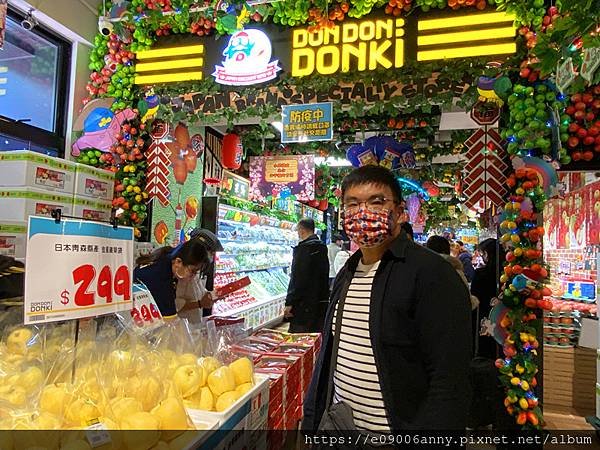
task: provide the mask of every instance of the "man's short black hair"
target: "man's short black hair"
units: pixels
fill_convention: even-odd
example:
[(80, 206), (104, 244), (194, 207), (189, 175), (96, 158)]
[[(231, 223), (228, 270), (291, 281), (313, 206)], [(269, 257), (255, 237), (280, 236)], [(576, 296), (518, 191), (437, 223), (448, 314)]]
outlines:
[(399, 203), (402, 201), (402, 189), (395, 175), (389, 170), (381, 166), (367, 165), (354, 170), (343, 179), (342, 186), (342, 199), (349, 188), (361, 185), (370, 184), (389, 187), (394, 197), (393, 200)]
[(414, 239), (414, 233), (412, 225), (408, 222), (402, 222), (400, 226), (401, 230), (405, 231), (410, 237), (413, 241)]
[(298, 227), (299, 227), (314, 234), (315, 231), (315, 223), (313, 219), (311, 218), (302, 218), (298, 223)]
[(450, 255), (450, 242), (446, 238), (442, 236), (434, 235), (429, 238), (426, 244), (427, 248), (440, 254)]
[(464, 243), (461, 241), (459, 240), (457, 240), (455, 241), (458, 246), (463, 247), (464, 247)]

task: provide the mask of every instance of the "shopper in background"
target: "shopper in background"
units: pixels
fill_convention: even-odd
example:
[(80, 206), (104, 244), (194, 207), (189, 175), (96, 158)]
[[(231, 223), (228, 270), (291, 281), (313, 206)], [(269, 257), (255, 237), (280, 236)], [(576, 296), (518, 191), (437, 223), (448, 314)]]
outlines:
[(290, 279), (285, 306), (285, 317), (290, 319), (289, 331), (293, 333), (300, 332), (321, 332), (329, 295), (329, 264), (327, 248), (315, 234), (315, 224), (313, 219), (301, 219), (296, 227), (300, 243), (294, 248)]
[(334, 268), (336, 276), (338, 274), (352, 254), (350, 250), (350, 242), (343, 242), (341, 250), (337, 254), (334, 261)]
[(473, 278), (474, 273), (474, 269), (472, 263), (472, 256), (467, 250), (464, 245), (463, 241), (456, 241), (458, 249), (458, 258), (462, 263), (465, 275), (468, 281), (471, 282)]
[[(473, 319), (477, 328), (480, 328), (479, 322), (483, 318), (488, 317), (491, 310), (491, 302), (498, 294), (499, 284), (499, 280), (501, 273), (501, 264), (498, 263), (498, 255), (500, 255), (500, 261), (504, 261), (504, 253), (502, 249), (498, 249), (498, 244), (496, 239), (491, 238), (483, 241), (479, 244), (479, 249), (485, 262), (485, 266), (476, 270), (471, 285), (471, 293), (477, 297), (480, 301), (479, 316)], [(478, 354), (483, 357), (492, 358), (496, 359), (497, 347), (494, 337), (488, 336), (479, 336), (478, 341), (478, 345), (479, 349)]]
[(338, 234), (334, 234), (332, 237), (331, 243), (327, 246), (328, 250), (329, 272), (329, 281), (331, 286), (335, 277), (337, 272), (335, 269), (334, 264), (336, 256), (341, 250), (343, 242), (342, 237)]
[(471, 352), (471, 329), (468, 302), (468, 290), (449, 264), (423, 247), (413, 243), (401, 229), (401, 188), (394, 174), (381, 166), (365, 166), (355, 170), (344, 179), (342, 187), (344, 229), (349, 238), (358, 244), (360, 250), (352, 255), (336, 279), (324, 327), (322, 349), (315, 367), (311, 386), (304, 404), (303, 431), (347, 429), (350, 423), (362, 432), (398, 432), (411, 429), (448, 430), (465, 428), (469, 395), (467, 379)]
[(414, 241), (414, 233), (412, 225), (408, 222), (402, 222), (400, 226), (401, 228), (407, 235), (410, 239), (412, 241)]
[[(201, 321), (202, 316), (206, 316), (211, 315), (214, 301), (214, 295), (212, 291), (214, 287), (214, 268), (216, 253), (224, 250), (222, 245), (216, 235), (209, 230), (201, 228), (194, 228), (190, 234), (190, 240), (195, 240), (204, 246), (208, 253), (210, 264), (204, 272), (190, 279), (181, 280), (177, 285), (176, 298), (176, 302), (178, 313), (181, 317), (185, 317), (192, 322), (197, 323)], [(203, 309), (201, 315), (199, 309)]]
[(177, 285), (182, 280), (189, 280), (195, 277), (200, 273), (206, 273), (211, 263), (209, 252), (204, 244), (197, 240), (193, 239), (174, 248), (168, 246), (160, 248), (148, 255), (140, 256), (137, 260), (133, 275), (134, 280), (140, 281), (146, 285), (153, 297), (163, 317), (167, 318), (175, 316), (177, 312), (176, 297)]
[[(469, 284), (464, 272), (463, 266), (459, 259), (450, 255), (450, 242), (442, 236), (438, 236), (434, 235), (429, 238), (426, 244), (426, 247), (439, 254), (451, 264), (468, 288), (469, 288)], [(479, 300), (473, 295), (470, 296), (471, 304), (471, 309), (475, 310), (479, 304)]]

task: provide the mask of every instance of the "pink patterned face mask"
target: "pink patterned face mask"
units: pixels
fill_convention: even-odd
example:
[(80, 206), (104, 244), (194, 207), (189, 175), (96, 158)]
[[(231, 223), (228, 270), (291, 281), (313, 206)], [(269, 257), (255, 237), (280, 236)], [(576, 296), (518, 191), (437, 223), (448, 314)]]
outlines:
[(383, 210), (376, 212), (371, 211), (366, 208), (361, 208), (357, 211), (350, 214), (346, 213), (344, 219), (344, 229), (349, 238), (361, 247), (375, 247), (380, 245), (388, 239), (392, 234), (392, 213), (388, 210)]

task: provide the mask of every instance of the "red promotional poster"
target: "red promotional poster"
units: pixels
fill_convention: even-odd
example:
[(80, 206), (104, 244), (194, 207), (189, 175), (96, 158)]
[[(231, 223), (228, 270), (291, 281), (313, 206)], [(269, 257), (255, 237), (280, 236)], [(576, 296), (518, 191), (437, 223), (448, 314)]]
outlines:
[(544, 208), (544, 216), (546, 232), (546, 237), (544, 243), (546, 249), (557, 249), (558, 247), (560, 216), (560, 199), (554, 199), (547, 202)]
[(568, 200), (568, 218), (569, 222), (568, 229), (568, 236), (569, 244), (568, 248), (573, 249), (579, 249), (585, 247), (586, 243), (586, 229), (585, 200), (585, 194), (584, 190), (579, 190), (570, 194)]
[(596, 182), (585, 187), (586, 197), (586, 207), (585, 209), (586, 221), (588, 225), (587, 236), (587, 245), (591, 245), (600, 244), (600, 182)]
[(566, 237), (568, 232), (568, 226), (569, 222), (567, 208), (567, 201), (568, 195), (561, 199), (557, 200), (557, 210), (559, 218), (558, 222), (557, 239), (557, 248), (562, 249), (568, 248), (567, 243)]

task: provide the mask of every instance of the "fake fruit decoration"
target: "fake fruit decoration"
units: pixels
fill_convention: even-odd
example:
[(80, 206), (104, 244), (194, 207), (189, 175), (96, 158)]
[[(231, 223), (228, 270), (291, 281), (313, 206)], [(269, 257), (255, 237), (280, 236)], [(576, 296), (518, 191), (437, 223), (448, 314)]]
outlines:
[(600, 119), (598, 115), (600, 111), (600, 84), (589, 88), (583, 94), (579, 93), (575, 94), (570, 97), (570, 103), (565, 111), (572, 121), (568, 128), (568, 136), (567, 145), (571, 158), (575, 161), (590, 161), (600, 154)]
[(536, 30), (540, 29), (543, 23), (543, 18), (546, 13), (545, 2), (544, 0), (521, 0), (517, 1), (509, 0), (495, 0), (496, 7), (500, 10), (504, 10), (510, 13), (514, 13), (517, 17), (516, 24), (532, 27)]
[(114, 164), (111, 168), (115, 173), (115, 191), (112, 205), (118, 210), (117, 218), (121, 224), (134, 227), (136, 237), (141, 236), (141, 227), (147, 216), (147, 209), (148, 193), (144, 190), (146, 181), (146, 169), (147, 165), (144, 152), (147, 147), (147, 135), (145, 131), (146, 126), (137, 118), (124, 122), (119, 133), (116, 137), (117, 141), (111, 149), (111, 153), (114, 159)]
[(485, 9), (488, 3), (493, 4), (495, 0), (488, 0), (486, 3), (486, 0), (417, 0), (417, 5), (421, 6), (422, 10), (426, 12), (435, 7), (443, 9), (447, 6), (455, 10), (457, 10), (466, 7), (475, 7), (479, 10)]
[(539, 324), (537, 313), (540, 309), (548, 310), (552, 308), (552, 303), (544, 299), (552, 293), (544, 284), (548, 276), (548, 271), (543, 265), (541, 246), (544, 229), (537, 225), (538, 213), (543, 206), (544, 196), (538, 180), (537, 172), (528, 168), (519, 168), (507, 178), (507, 184), (510, 192), (508, 201), (504, 208), (503, 219), (500, 224), (501, 242), (508, 250), (502, 276), (499, 298), (509, 310), (500, 324), (506, 331), (506, 337), (503, 345), (504, 359), (498, 359), (496, 363), (505, 392), (504, 404), (508, 414), (514, 417), (517, 424), (523, 427), (538, 429), (544, 424), (536, 393), (538, 368), (537, 362), (539, 343), (537, 339), (537, 328)]
[(389, 0), (385, 8), (385, 13), (391, 15), (396, 16), (400, 16), (403, 12), (407, 12), (411, 10), (412, 6), (413, 0)]
[[(502, 130), (501, 134), (509, 143), (507, 149), (510, 155), (526, 156), (534, 151), (552, 157), (557, 148), (557, 143), (553, 141), (552, 127), (560, 127), (560, 140), (565, 144), (568, 138), (566, 134), (570, 119), (568, 115), (559, 113), (564, 109), (565, 99), (548, 85), (544, 83), (539, 83), (535, 85), (515, 84), (513, 90), (507, 101), (510, 117), (507, 129)], [(566, 149), (561, 149), (556, 156), (563, 164), (570, 161), (566, 153)], [(554, 123), (555, 113), (560, 121), (559, 125)]]

